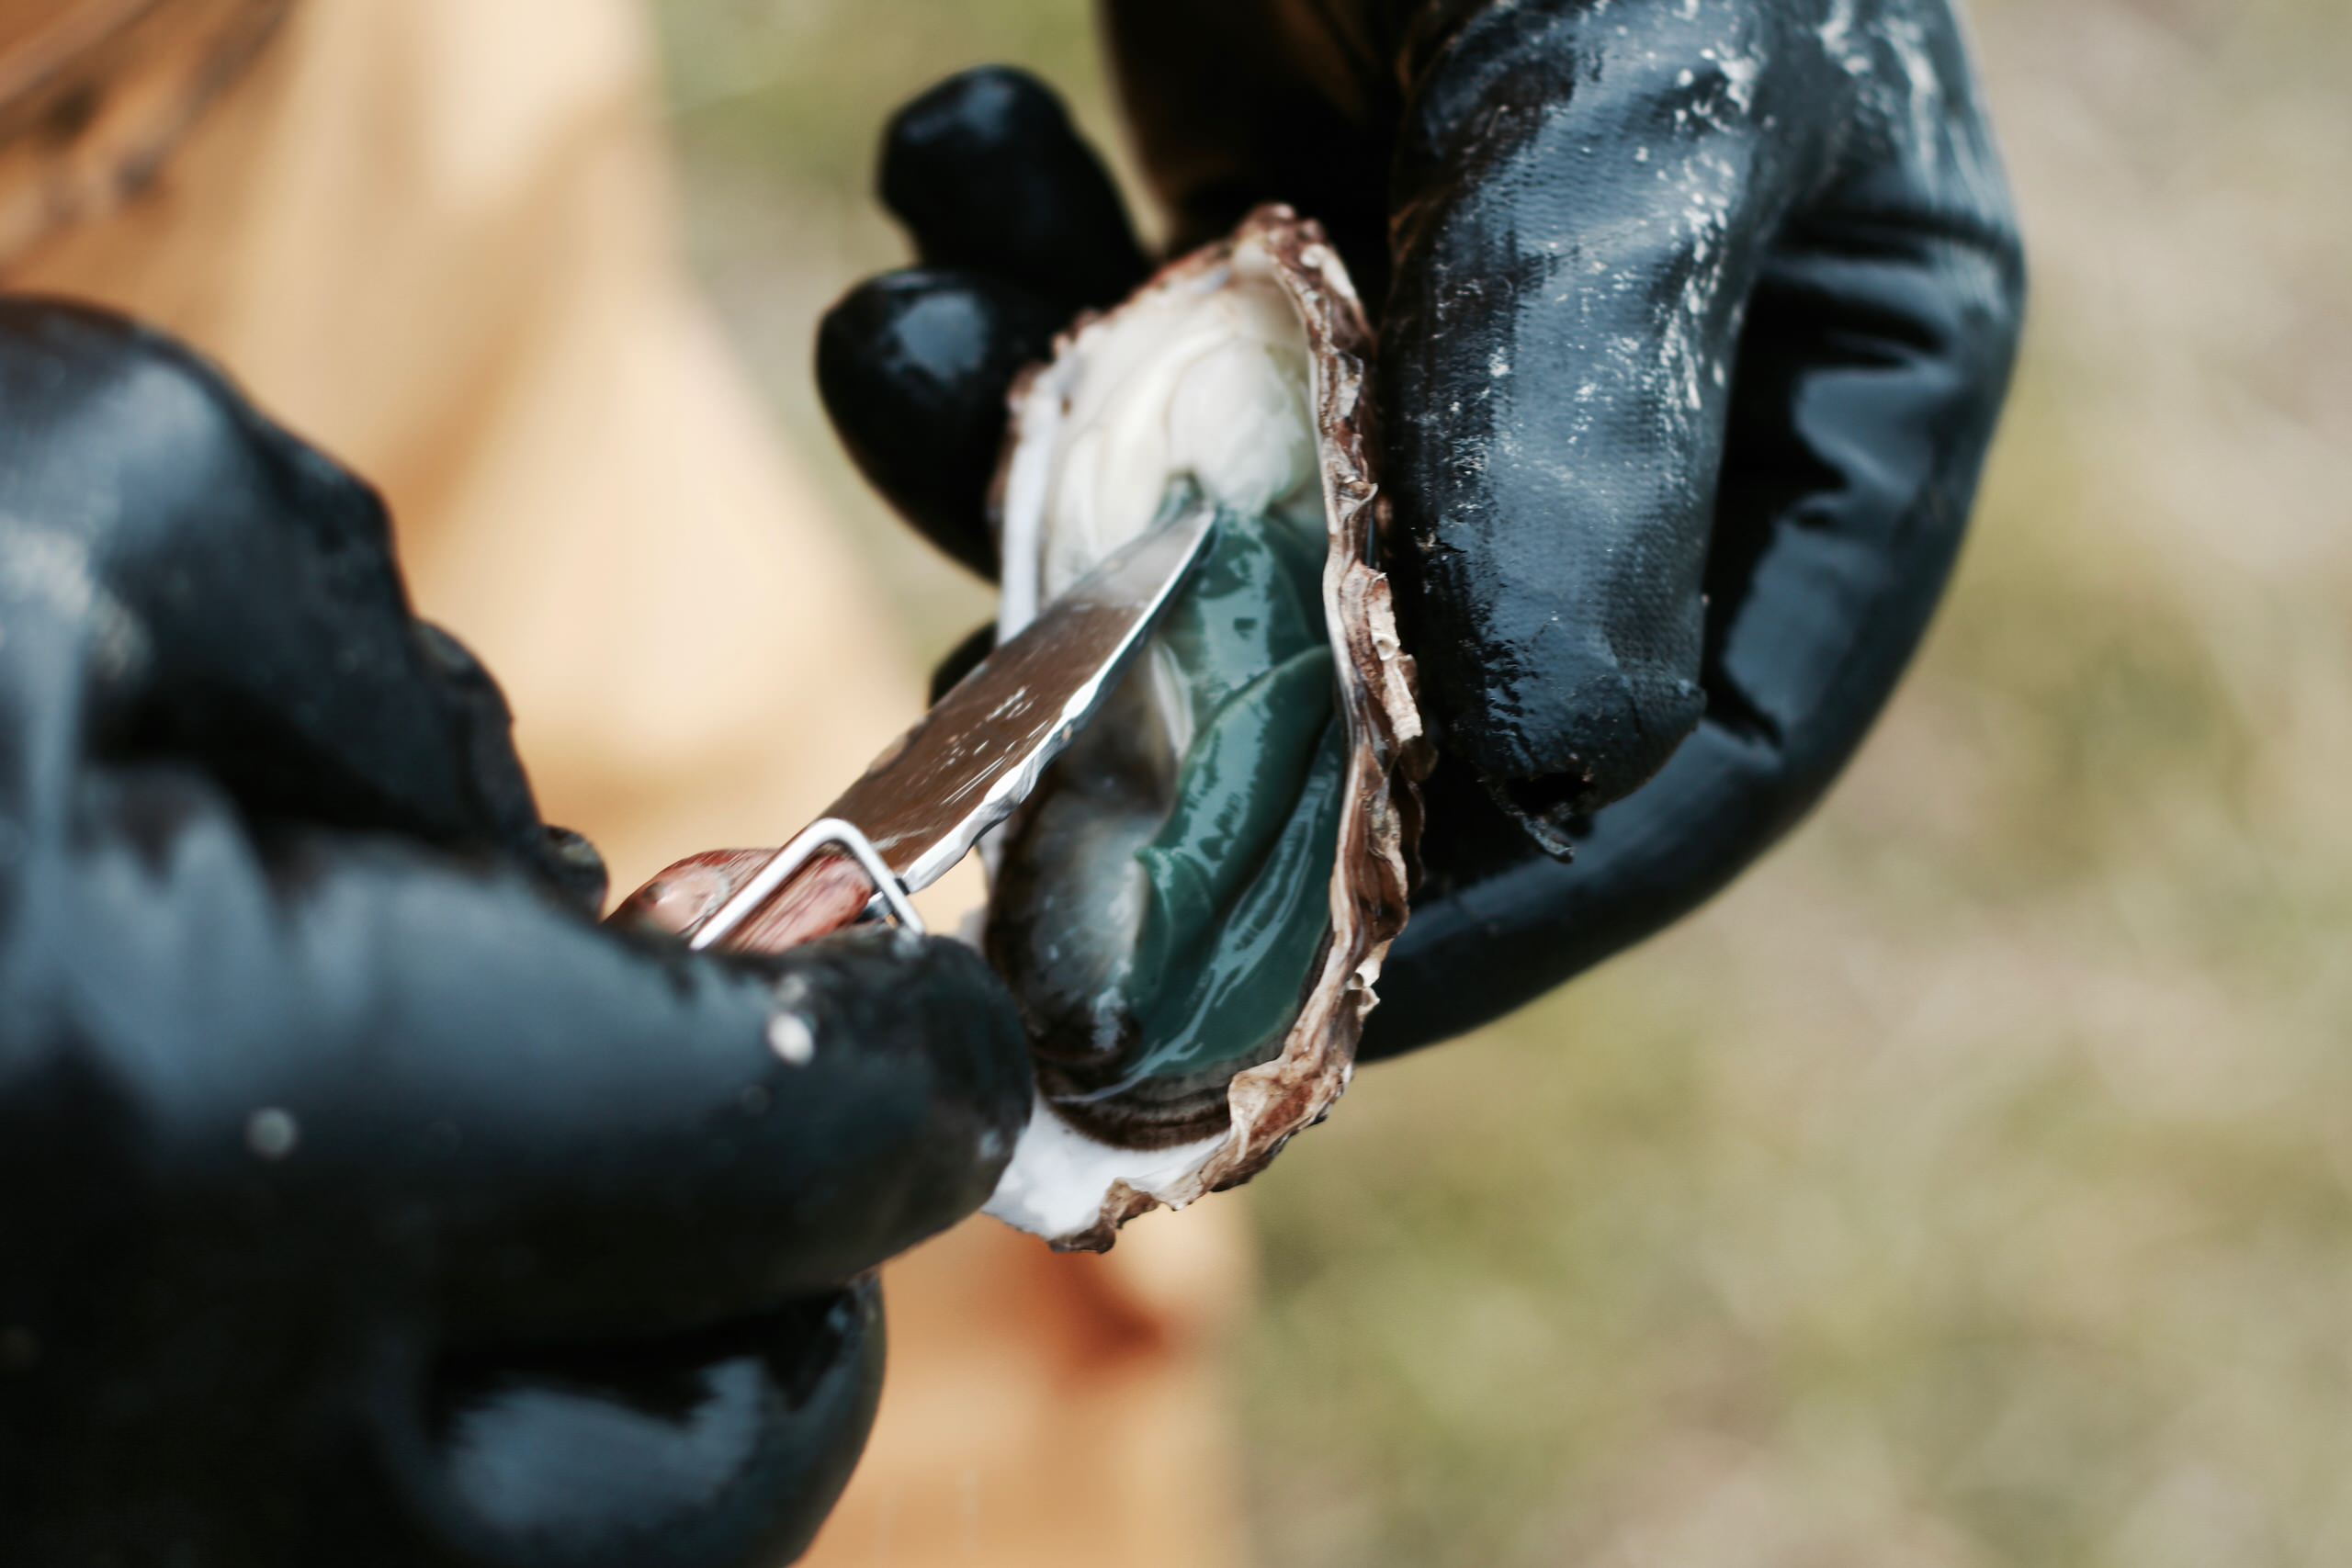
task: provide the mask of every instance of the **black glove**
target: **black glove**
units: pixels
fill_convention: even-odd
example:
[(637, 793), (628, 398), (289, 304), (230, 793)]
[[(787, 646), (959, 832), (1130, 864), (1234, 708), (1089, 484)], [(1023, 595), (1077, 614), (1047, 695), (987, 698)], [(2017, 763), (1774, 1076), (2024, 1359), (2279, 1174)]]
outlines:
[[(1105, 0), (1112, 51), (1146, 168), (1173, 212), (1179, 249), (1225, 232), (1256, 202), (1281, 199), (1327, 225), (1378, 318), (1385, 473), (1402, 542), (1390, 561), (1442, 762), (1430, 784), (1424, 880), (1382, 982), (1364, 1055), (1385, 1055), (1471, 1029), (1656, 931), (1718, 890), (1805, 813), (1849, 757), (1911, 657), (1948, 575), (2011, 367), (2024, 298), (2018, 240), (1970, 64), (1947, 0), (1523, 0), (1510, 4), (1336, 0)], [(985, 565), (984, 499), (1010, 368), (1044, 351), (1047, 324), (1131, 286), (1142, 263), (1107, 182), (1044, 88), (996, 69), (955, 77), (903, 111), (886, 136), (881, 188), (926, 264), (857, 288), (827, 319), (818, 361), (828, 409), (866, 475), (950, 554)]]
[(1013, 1010), (978, 959), (956, 944), (849, 935), (764, 963), (703, 960), (594, 923), (604, 874), (585, 843), (539, 823), (492, 683), (452, 639), (411, 619), (379, 502), (364, 486), (251, 411), (211, 370), (169, 343), (112, 318), (50, 303), (7, 302), (0, 310), (0, 1551), (9, 1567), (774, 1563), (799, 1552), (848, 1476), (874, 1410), (883, 1345), (872, 1267), (974, 1209), (989, 1190), (1030, 1101), (1024, 1043)]

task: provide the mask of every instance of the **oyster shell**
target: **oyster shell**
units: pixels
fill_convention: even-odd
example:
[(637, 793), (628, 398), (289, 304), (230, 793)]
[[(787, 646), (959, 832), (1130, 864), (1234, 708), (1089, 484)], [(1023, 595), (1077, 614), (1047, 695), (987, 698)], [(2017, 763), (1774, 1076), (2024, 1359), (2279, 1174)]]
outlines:
[[(1013, 389), (1012, 431), (996, 495), (1002, 574), (1000, 635), (1023, 627), (1042, 603), (1184, 497), (1202, 494), (1220, 507), (1218, 543), (1231, 539), (1237, 581), (1258, 570), (1270, 599), (1234, 610), (1222, 624), (1256, 648), (1286, 614), (1317, 646), (1267, 646), (1282, 668), (1208, 670), (1164, 630), (1105, 712), (987, 851), (992, 883), (985, 945), (1028, 1015), (1038, 1066), (1038, 1101), (989, 1211), (1063, 1247), (1103, 1249), (1125, 1219), (1246, 1181), (1343, 1092), (1383, 958), (1403, 924), (1426, 745), (1378, 552), (1382, 513), (1371, 457), (1370, 333), (1344, 267), (1316, 225), (1278, 206), (1254, 211), (1231, 236), (1169, 265), (1121, 306), (1078, 321)], [(1195, 912), (1182, 936), (1223, 966), (1192, 986), (1183, 1042), (1159, 1037), (1171, 1010), (1147, 1008), (1144, 950), (1165, 953), (1176, 904)], [(1174, 851), (1151, 847), (1180, 832), (1185, 790), (1221, 777), (1200, 758), (1224, 742), (1250, 764), (1225, 780), (1230, 811), (1261, 818), (1256, 840), (1220, 821)], [(1187, 874), (1258, 901), (1241, 913), (1195, 896)], [(1234, 934), (1253, 908), (1286, 912), (1257, 947)]]

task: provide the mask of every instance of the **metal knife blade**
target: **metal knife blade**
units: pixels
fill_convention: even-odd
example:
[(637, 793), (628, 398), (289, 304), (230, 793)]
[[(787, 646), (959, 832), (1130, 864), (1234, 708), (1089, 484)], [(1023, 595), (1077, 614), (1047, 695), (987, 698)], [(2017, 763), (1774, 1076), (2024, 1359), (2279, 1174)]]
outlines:
[(1216, 508), (1204, 502), (1164, 521), (1115, 553), (1046, 606), (1035, 621), (995, 650), (875, 761), (823, 815), (855, 824), (911, 892), (935, 882), (1033, 791), (1040, 776), (1106, 698), (1197, 560), (1213, 529)]
[(898, 924), (920, 926), (904, 896), (937, 880), (1034, 790), (1044, 772), (1102, 705), (1196, 563), (1214, 528), (1215, 506), (1203, 502), (1155, 525), (1050, 603), (1030, 625), (1001, 645), (879, 757), (821, 818), (779, 851), (713, 851), (676, 863), (624, 902), (613, 919), (668, 929), (696, 949), (773, 952), (837, 929), (878, 899)]

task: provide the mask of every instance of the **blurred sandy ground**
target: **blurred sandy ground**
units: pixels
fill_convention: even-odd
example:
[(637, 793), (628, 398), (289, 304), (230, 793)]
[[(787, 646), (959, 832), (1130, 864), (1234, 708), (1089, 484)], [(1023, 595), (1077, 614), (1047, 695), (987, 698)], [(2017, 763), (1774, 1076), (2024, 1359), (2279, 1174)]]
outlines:
[[(1706, 916), (1487, 1036), (1363, 1076), (1340, 1115), (1251, 1190), (1268, 1285), (1234, 1369), (1261, 1561), (1277, 1568), (1516, 1568), (1552, 1565), (2233, 1568), (2352, 1562), (2352, 8), (2339, 0), (1979, 0), (1976, 28), (2035, 249), (2036, 315), (2023, 378), (1958, 588), (1924, 661), (1849, 779), (1808, 829)], [(806, 372), (815, 313), (854, 276), (899, 254), (865, 197), (872, 139), (887, 107), (962, 63), (1023, 60), (1065, 85), (1091, 129), (1114, 129), (1080, 0), (660, 0), (703, 274), (786, 422), (896, 586), (910, 643), (929, 656), (985, 612), (986, 597), (890, 527), (827, 446)]]

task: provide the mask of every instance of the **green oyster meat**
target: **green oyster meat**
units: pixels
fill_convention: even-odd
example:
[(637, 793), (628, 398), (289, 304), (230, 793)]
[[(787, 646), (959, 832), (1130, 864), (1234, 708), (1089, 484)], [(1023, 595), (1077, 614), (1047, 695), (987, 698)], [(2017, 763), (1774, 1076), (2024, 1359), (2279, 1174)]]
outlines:
[[(1222, 1087), (1234, 1072), (1273, 1056), (1295, 1019), (1326, 943), (1346, 749), (1320, 589), (1327, 544), (1318, 509), (1251, 514), (1222, 507), (1201, 563), (1105, 717), (1055, 767), (1005, 853), (987, 937), (991, 958), (1012, 981), (1050, 1074), (1047, 1094), (1069, 1111), (1115, 1097), (1157, 1107), (1167, 1135), (1191, 1135), (1222, 1117)], [(1190, 486), (1180, 486), (1169, 505), (1192, 504)]]

